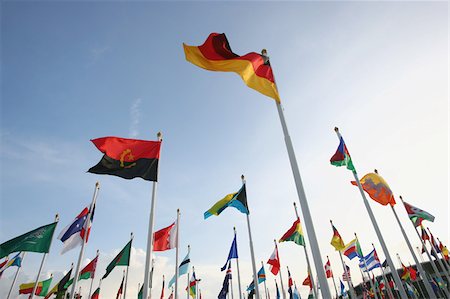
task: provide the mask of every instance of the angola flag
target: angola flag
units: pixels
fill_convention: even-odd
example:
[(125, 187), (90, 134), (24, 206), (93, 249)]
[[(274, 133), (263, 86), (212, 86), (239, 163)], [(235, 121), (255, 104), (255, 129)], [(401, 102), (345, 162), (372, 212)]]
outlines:
[(211, 33), (202, 46), (190, 46), (183, 44), (186, 60), (197, 66), (210, 71), (234, 72), (240, 75), (247, 86), (273, 99), (280, 103), (280, 99), (271, 66), (269, 62), (269, 58), (265, 55), (264, 49), (262, 54), (251, 52), (242, 56), (233, 53), (225, 34)]
[[(46, 296), (52, 280), (52, 276), (48, 279), (43, 281), (38, 282), (38, 286), (37, 286), (35, 291), (35, 295), (40, 296)], [(20, 285), (19, 288), (19, 294), (31, 294), (35, 285), (34, 281), (33, 283), (25, 283)]]
[(130, 262), (130, 256), (131, 252), (132, 240), (130, 240), (127, 244), (111, 262), (108, 266), (107, 266), (105, 275), (101, 278), (103, 279), (107, 277), (116, 266), (128, 266)]
[(241, 212), (245, 214), (249, 214), (248, 205), (247, 206), (246, 188), (244, 183), (241, 188), (238, 192), (229, 194), (227, 195), (212, 206), (209, 210), (204, 213), (204, 220), (213, 215), (217, 216), (228, 207), (233, 207), (237, 209)]
[[(383, 205), (391, 204), (389, 205), (393, 206), (397, 203), (394, 198), (393, 193), (387, 183), (381, 176), (376, 173), (367, 173), (360, 181), (363, 189), (372, 199)], [(351, 183), (357, 187), (357, 182), (353, 181)]]
[(333, 236), (330, 243), (337, 251), (340, 251), (346, 248), (344, 244), (344, 242), (336, 228), (332, 224), (333, 232)]
[(118, 176), (125, 179), (131, 179), (139, 177), (149, 181), (157, 181), (158, 169), (158, 163), (160, 155), (161, 141), (151, 141), (113, 137), (104, 137), (91, 140), (94, 144), (104, 155), (98, 164), (89, 169), (88, 172), (98, 174), (106, 174)]
[(303, 233), (299, 218), (297, 218), (297, 219), (293, 224), (289, 230), (280, 238), (279, 242), (290, 241), (292, 241), (299, 245), (304, 246), (305, 246), (304, 234)]

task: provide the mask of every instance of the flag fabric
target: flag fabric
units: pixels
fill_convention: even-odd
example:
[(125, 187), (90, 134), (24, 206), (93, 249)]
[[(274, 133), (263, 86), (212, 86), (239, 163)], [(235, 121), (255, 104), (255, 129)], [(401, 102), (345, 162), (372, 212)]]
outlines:
[[(368, 173), (360, 180), (363, 190), (375, 201), (383, 205), (389, 204), (392, 206), (396, 204), (396, 202), (394, 198), (393, 193), (387, 183), (381, 176), (376, 173)], [(350, 182), (357, 187), (357, 183), (354, 181)]]
[(250, 292), (254, 290), (255, 289), (255, 285), (253, 279), (247, 287), (247, 292)]
[[(49, 279), (42, 281), (38, 282), (38, 284), (35, 291), (35, 295), (40, 296), (46, 296), (48, 292), (48, 290), (51, 284), (52, 278), (51, 276)], [(19, 288), (19, 294), (31, 294), (35, 285), (35, 282), (31, 283), (25, 283), (20, 285)]]
[(144, 284), (142, 284), (138, 292), (138, 294), (137, 299), (142, 299), (143, 297), (143, 290)]
[(413, 223), (415, 227), (417, 227), (421, 225), (423, 220), (428, 220), (426, 221), (434, 222), (435, 217), (429, 213), (406, 202), (403, 202), (405, 208), (408, 215), (408, 216)]
[(276, 289), (276, 299), (280, 299), (281, 295), (280, 297), (280, 293), (277, 282), (276, 281), (275, 279)]
[[(189, 258), (190, 253), (188, 252), (184, 259), (182, 261), (179, 266), (178, 274), (178, 278), (179, 277), (187, 273), (189, 268), (190, 260), (190, 256)], [(169, 288), (174, 284), (176, 279), (175, 274), (174, 275), (168, 284), (168, 288)]]
[(149, 181), (157, 181), (158, 169), (158, 163), (160, 155), (161, 141), (150, 141), (124, 138), (114, 137), (104, 137), (91, 140), (100, 152), (102, 152), (104, 155), (98, 164), (89, 169), (88, 172), (96, 174), (105, 174), (117, 176), (126, 179), (131, 179), (139, 177)]
[(100, 288), (98, 287), (94, 292), (91, 297), (91, 299), (99, 299), (100, 297)]
[[(381, 267), (381, 264), (375, 249), (366, 256), (361, 259), (360, 260), (359, 267), (365, 272), (371, 271), (373, 269), (379, 267)], [(366, 267), (367, 264), (367, 269)], [(364, 262), (365, 260), (365, 264)]]
[(401, 279), (407, 281), (411, 279), (409, 269), (405, 266), (404, 266), (402, 262), (401, 266), (402, 264), (402, 270), (403, 270), (401, 275)]
[[(85, 227), (87, 218), (89, 213), (89, 209), (87, 207), (82, 210), (78, 216), (76, 216), (72, 223), (65, 227), (61, 232), (57, 238), (63, 242), (63, 248), (60, 254), (63, 254), (68, 251), (78, 246), (78, 245), (82, 245), (84, 237), (86, 233), (86, 229)], [(86, 243), (88, 240), (89, 232), (86, 238)]]
[(255, 295), (255, 289), (254, 288), (248, 293), (248, 297), (246, 298), (250, 299), (253, 299)]
[(292, 299), (293, 299), (293, 289), (292, 291), (293, 282), (289, 269), (288, 270), (288, 288), (289, 298)]
[(329, 278), (333, 277), (333, 273), (331, 267), (331, 265), (329, 259), (327, 259), (327, 261), (324, 267), (326, 274), (326, 278)]
[(228, 207), (233, 207), (237, 209), (241, 212), (245, 214), (249, 214), (248, 205), (247, 206), (246, 188), (244, 183), (241, 188), (238, 192), (229, 194), (222, 199), (215, 203), (209, 210), (204, 213), (204, 220), (213, 215), (218, 216), (224, 210)]
[(237, 260), (238, 256), (237, 245), (236, 239), (236, 235), (235, 233), (234, 237), (229, 253), (227, 260), (225, 264), (221, 269), (221, 271), (223, 271), (225, 270), (228, 263), (231, 259), (236, 258)]
[(449, 261), (449, 251), (445, 245), (443, 245), (443, 244), (439, 239), (439, 247), (441, 252), (444, 257), (445, 260), (448, 261)]
[(120, 299), (119, 298), (121, 294), (122, 296), (124, 283), (125, 276), (123, 276), (123, 278), (119, 288), (117, 292), (116, 299)]
[(414, 281), (417, 279), (417, 271), (410, 265), (408, 269), (408, 272), (409, 270), (411, 280)]
[(102, 278), (103, 279), (105, 279), (111, 272), (116, 266), (129, 266), (130, 260), (131, 248), (132, 244), (132, 240), (130, 240), (114, 259), (109, 264), (106, 269), (106, 272)]
[(21, 251), (14, 256), (14, 257), (10, 259), (6, 258), (4, 262), (0, 264), (0, 277), (1, 277), (4, 271), (10, 267), (15, 266), (20, 268), (21, 267), (22, 257), (19, 255), (21, 255)]
[[(347, 276), (344, 270), (344, 272), (342, 276), (343, 281), (350, 281), (351, 283), (351, 278), (350, 267), (345, 264), (345, 263), (344, 261), (344, 265), (347, 272)], [(348, 274), (348, 279), (347, 277)]]
[(386, 258), (382, 264), (383, 269), (384, 268), (388, 267), (388, 264)]
[(272, 275), (277, 275), (280, 269), (280, 262), (277, 248), (276, 246), (272, 254), (267, 262), (270, 266), (270, 271), (274, 274)]
[(310, 279), (310, 274), (309, 272), (307, 278), (305, 278), (305, 279), (302, 284), (302, 285), (309, 286), (311, 288), (312, 288), (311, 277)]
[[(97, 255), (92, 261), (81, 270), (79, 276), (78, 280), (82, 280), (94, 278), (96, 268), (98, 257)], [(72, 278), (68, 281), (67, 286), (70, 286), (73, 282), (74, 278)]]
[(238, 74), (247, 86), (273, 99), (280, 103), (280, 99), (271, 66), (268, 57), (257, 53), (253, 52), (240, 56), (232, 52), (231, 48), (225, 34), (211, 33), (202, 46), (190, 46), (183, 44), (186, 60), (197, 66), (211, 71), (234, 72)]
[(264, 268), (264, 267), (263, 265), (257, 273), (258, 283), (258, 284), (264, 282), (266, 280), (266, 276)]
[(359, 242), (357, 238), (356, 238), (350, 242), (346, 245), (342, 251), (344, 255), (348, 257), (351, 260), (356, 257), (362, 258), (361, 257), (363, 256), (361, 248)]
[(430, 241), (432, 245), (437, 253), (440, 253), (441, 251), (438, 244), (437, 243), (432, 233), (430, 231)]
[(57, 224), (56, 222), (50, 224), (42, 226), (38, 228), (14, 238), (1, 244), (0, 245), (0, 259), (12, 253), (20, 251), (31, 252), (44, 253), (48, 253), (53, 235)]
[(342, 297), (346, 296), (345, 295), (345, 287), (341, 279), (340, 281), (339, 279), (340, 283), (340, 292)]
[(165, 282), (164, 277), (163, 275), (163, 280), (161, 294), (160, 299), (164, 299)]
[(177, 244), (176, 245), (177, 231), (177, 223), (175, 222), (170, 225), (154, 233), (154, 240), (153, 251), (164, 251), (175, 248)]
[(342, 166), (346, 166), (347, 170), (355, 171), (355, 169), (353, 165), (351, 157), (342, 136), (339, 137), (340, 141), (339, 145), (335, 153), (331, 158), (330, 161), (331, 164), (338, 167)]
[(189, 294), (192, 298), (196, 298), (196, 288), (197, 280), (195, 274), (195, 272), (193, 272), (193, 273), (190, 280), (189, 287)]
[(54, 294), (56, 294), (56, 298), (63, 298), (64, 295), (68, 287), (67, 284), (71, 276), (72, 272), (72, 267), (57, 284), (49, 291), (45, 297), (45, 299), (51, 298), (50, 297)]
[(294, 286), (293, 295), (293, 299), (301, 299), (301, 297), (296, 285)]
[(311, 288), (308, 295), (308, 299), (314, 299), (314, 297), (313, 293), (312, 288)]
[(430, 238), (430, 237), (422, 225), (420, 225), (421, 229), (421, 237), (424, 242), (431, 239)]
[(344, 242), (336, 228), (332, 224), (333, 232), (333, 236), (330, 243), (337, 251), (341, 251), (346, 248), (345, 247)]
[(304, 234), (303, 233), (299, 218), (297, 218), (297, 219), (293, 224), (289, 230), (280, 238), (279, 242), (292, 241), (299, 245), (304, 246), (305, 246)]

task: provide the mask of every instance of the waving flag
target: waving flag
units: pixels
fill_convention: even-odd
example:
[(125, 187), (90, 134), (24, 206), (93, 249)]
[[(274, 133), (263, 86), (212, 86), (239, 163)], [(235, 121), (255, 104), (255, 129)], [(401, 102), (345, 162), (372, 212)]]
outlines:
[(90, 299), (99, 299), (100, 297), (100, 287), (98, 287), (94, 292), (91, 297)]
[(346, 168), (352, 171), (356, 171), (353, 165), (351, 157), (342, 136), (341, 136), (339, 137), (340, 141), (338, 148), (335, 154), (331, 157), (330, 162), (332, 165), (337, 166), (346, 166)]
[(20, 268), (21, 267), (22, 257), (20, 256), (22, 252), (18, 252), (13, 258), (9, 259), (7, 257), (4, 262), (0, 264), (0, 279), (4, 271), (10, 267), (15, 266)]
[[(78, 246), (78, 245), (82, 245), (84, 237), (86, 230), (85, 226), (87, 218), (90, 210), (86, 207), (81, 212), (78, 216), (76, 216), (72, 223), (65, 227), (61, 232), (57, 238), (63, 242), (63, 248), (60, 254), (63, 254), (68, 251)], [(86, 237), (86, 242), (88, 241), (89, 231)]]
[(189, 294), (192, 298), (196, 298), (196, 288), (197, 280), (195, 274), (195, 272), (193, 272), (189, 285), (189, 289), (188, 290)]
[[(98, 259), (98, 254), (94, 259), (83, 268), (80, 272), (78, 280), (93, 279), (95, 274), (96, 267)], [(71, 278), (67, 284), (67, 287), (71, 285), (73, 283), (73, 279), (75, 278)]]
[(342, 281), (340, 280), (339, 279), (340, 283), (340, 288), (341, 296), (344, 297), (345, 295), (345, 287)]
[(341, 250), (345, 249), (345, 247), (344, 242), (336, 228), (332, 224), (333, 232), (333, 236), (330, 243), (337, 251), (341, 251)]
[(253, 52), (240, 56), (232, 52), (231, 48), (225, 34), (211, 33), (203, 45), (199, 46), (190, 46), (183, 44), (186, 60), (197, 66), (210, 71), (235, 72), (240, 76), (247, 86), (279, 102), (280, 100), (272, 70), (267, 57)]
[(264, 268), (264, 266), (262, 266), (258, 272), (257, 274), (258, 280), (258, 284), (264, 282), (266, 280), (266, 276)]
[[(363, 189), (372, 199), (381, 204), (384, 205), (390, 204), (392, 206), (396, 204), (393, 194), (389, 186), (385, 180), (381, 176), (376, 173), (367, 173), (360, 181)], [(354, 181), (350, 182), (357, 187), (357, 183)]]
[(158, 169), (158, 163), (160, 155), (161, 141), (151, 141), (113, 137), (104, 137), (91, 140), (100, 152), (102, 152), (104, 155), (99, 163), (88, 170), (88, 172), (96, 174), (105, 174), (117, 176), (126, 179), (131, 179), (139, 177), (149, 181), (157, 181)]
[[(40, 296), (46, 296), (48, 292), (48, 290), (51, 284), (52, 278), (51, 276), (49, 279), (42, 281), (38, 282), (38, 286), (37, 286), (35, 291), (35, 295)], [(34, 281), (33, 283), (25, 283), (20, 285), (19, 288), (19, 294), (31, 294), (35, 285)]]
[[(361, 259), (360, 260), (359, 267), (365, 272), (371, 271), (373, 269), (379, 267), (381, 267), (381, 264), (376, 252), (376, 250), (375, 249), (366, 256)], [(365, 265), (364, 263), (365, 260)], [(367, 269), (366, 267), (367, 264)]]
[[(181, 263), (180, 262), (178, 274), (179, 277), (187, 273), (188, 271), (189, 266), (190, 262), (189, 251), (187, 254)], [(176, 279), (175, 274), (174, 275), (168, 284), (168, 288), (169, 288), (174, 284)]]
[(105, 279), (111, 272), (116, 266), (129, 266), (130, 260), (132, 241), (131, 239), (114, 259), (109, 264), (106, 269), (106, 272), (102, 278), (103, 279)]
[(439, 248), (446, 261), (449, 261), (449, 251), (445, 245), (443, 245), (443, 244), (438, 238), (439, 244)]
[(294, 286), (293, 295), (293, 299), (301, 299), (300, 294), (298, 290), (296, 285)]
[(354, 257), (359, 257), (361, 258), (363, 256), (361, 248), (359, 242), (357, 238), (355, 238), (355, 239), (348, 243), (342, 251), (344, 255), (348, 257), (351, 261)]
[(280, 299), (281, 295), (280, 297), (280, 293), (277, 282), (275, 279), (276, 289), (276, 299)]
[(51, 298), (50, 297), (54, 294), (56, 294), (56, 298), (63, 298), (64, 295), (68, 287), (67, 284), (71, 276), (72, 271), (72, 267), (69, 272), (67, 272), (65, 276), (49, 291), (45, 297), (45, 299)]
[(231, 262), (229, 262), (228, 269), (225, 276), (223, 283), (223, 286), (218, 296), (218, 299), (226, 299), (229, 291), (229, 283), (231, 279)]
[(333, 273), (331, 267), (331, 265), (329, 259), (327, 259), (327, 261), (324, 267), (326, 274), (326, 278), (329, 278), (333, 277)]
[[(344, 272), (342, 276), (343, 281), (350, 281), (351, 283), (351, 280), (350, 267), (345, 264), (345, 261), (344, 263), (345, 269), (347, 272), (347, 276), (344, 270)], [(348, 279), (347, 277), (348, 274)]]
[(221, 271), (223, 271), (225, 270), (227, 265), (230, 260), (236, 258), (237, 260), (238, 256), (237, 245), (236, 239), (236, 235), (235, 233), (234, 237), (229, 253), (227, 260), (225, 264), (221, 269)]
[(280, 269), (280, 264), (277, 247), (276, 246), (272, 254), (267, 262), (270, 266), (270, 271), (274, 274), (272, 275), (277, 275)]
[(124, 275), (121, 283), (119, 288), (117, 292), (116, 299), (119, 299), (120, 295), (121, 296), (123, 292), (124, 283), (125, 275)]
[(287, 269), (288, 271), (288, 291), (290, 299), (293, 299), (293, 289), (292, 291), (293, 282), (289, 269)]
[(302, 284), (302, 285), (309, 286), (312, 290), (312, 285), (309, 271), (308, 274), (307, 279), (306, 277)]
[(430, 237), (422, 225), (420, 225), (421, 229), (421, 237), (425, 244), (425, 241), (430, 240)]
[(428, 220), (426, 221), (434, 222), (435, 217), (429, 213), (414, 206), (408, 203), (403, 201), (404, 206), (407, 212), (408, 216), (413, 223), (415, 227), (417, 227), (421, 225), (423, 220)]
[(177, 223), (175, 222), (169, 226), (158, 231), (154, 233), (154, 246), (153, 251), (164, 251), (175, 248), (177, 244), (176, 245), (177, 229)]
[(293, 224), (291, 228), (280, 238), (279, 242), (292, 241), (299, 245), (304, 246), (305, 246), (305, 243), (304, 236), (300, 222), (300, 221), (299, 217)]
[(209, 210), (204, 213), (204, 220), (213, 215), (218, 216), (224, 210), (228, 207), (233, 207), (237, 209), (241, 212), (245, 214), (249, 214), (248, 205), (247, 206), (246, 188), (244, 183), (241, 188), (238, 192), (229, 194), (227, 195), (212, 206)]

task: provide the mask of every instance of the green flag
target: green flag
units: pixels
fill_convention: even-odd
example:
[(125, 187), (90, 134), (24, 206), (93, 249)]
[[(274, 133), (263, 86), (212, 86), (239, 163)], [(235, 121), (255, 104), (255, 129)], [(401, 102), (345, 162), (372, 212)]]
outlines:
[(142, 285), (138, 293), (138, 299), (142, 299), (143, 297), (143, 286), (145, 285)]
[(130, 257), (132, 240), (130, 240), (127, 244), (112, 261), (106, 268), (106, 272), (102, 279), (106, 278), (115, 267), (116, 266), (128, 266), (130, 261)]
[(0, 245), (0, 259), (14, 252), (23, 251), (43, 253), (48, 253), (53, 235), (57, 224), (56, 222), (43, 226), (24, 234), (1, 244)]

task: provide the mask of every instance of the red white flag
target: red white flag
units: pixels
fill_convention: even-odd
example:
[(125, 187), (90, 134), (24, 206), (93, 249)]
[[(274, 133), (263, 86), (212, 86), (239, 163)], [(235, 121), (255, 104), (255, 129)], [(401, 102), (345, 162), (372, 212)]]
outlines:
[(275, 275), (277, 275), (280, 269), (280, 264), (277, 247), (275, 247), (275, 248), (267, 263), (268, 264), (270, 265), (270, 271)]
[(163, 251), (175, 248), (176, 246), (177, 226), (175, 221), (173, 224), (154, 233), (154, 244), (153, 251)]
[(334, 276), (333, 275), (331, 268), (331, 265), (329, 260), (328, 258), (327, 262), (324, 267), (326, 272), (326, 278), (330, 278)]

